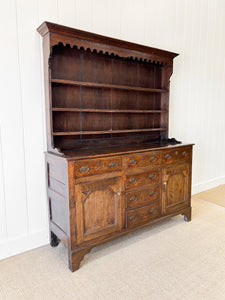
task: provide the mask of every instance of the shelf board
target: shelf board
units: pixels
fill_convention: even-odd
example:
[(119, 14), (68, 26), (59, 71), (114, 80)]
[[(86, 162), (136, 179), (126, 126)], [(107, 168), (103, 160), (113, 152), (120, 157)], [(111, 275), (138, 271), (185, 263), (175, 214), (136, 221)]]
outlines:
[(85, 86), (89, 87), (106, 88), (120, 89), (129, 90), (139, 91), (150, 92), (155, 92), (162, 93), (169, 92), (165, 89), (147, 88), (130, 86), (118, 85), (108, 84), (91, 82), (75, 81), (71, 80), (57, 79), (53, 79), (51, 80), (53, 83), (57, 83), (70, 85)]
[(163, 110), (131, 110), (113, 109), (91, 109), (73, 108), (62, 108), (54, 107), (53, 106), (52, 111), (61, 112), (87, 112), (94, 113), (92, 112), (101, 113), (166, 113), (169, 111)]
[(145, 129), (135, 129), (121, 130), (117, 130), (99, 131), (82, 131), (70, 132), (72, 131), (66, 132), (53, 132), (53, 135), (56, 136), (73, 135), (83, 135), (100, 134), (106, 134), (121, 133), (138, 132), (142, 132), (159, 131), (165, 131), (168, 129), (166, 128), (147, 128)]

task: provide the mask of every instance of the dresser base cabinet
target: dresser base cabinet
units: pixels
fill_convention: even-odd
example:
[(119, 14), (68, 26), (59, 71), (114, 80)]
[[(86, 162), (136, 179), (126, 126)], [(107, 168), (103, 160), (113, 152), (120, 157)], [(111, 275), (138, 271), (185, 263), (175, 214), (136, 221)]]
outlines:
[(83, 258), (93, 247), (124, 235), (178, 214), (184, 215), (185, 221), (191, 221), (191, 178), (192, 156), (192, 145), (172, 146), (164, 147), (139, 153), (126, 153), (101, 157), (88, 158), (84, 157), (81, 159), (60, 157), (54, 154), (46, 153), (46, 161), (51, 238), (51, 247), (58, 246), (60, 239), (68, 248), (69, 266), (72, 271), (77, 270)]

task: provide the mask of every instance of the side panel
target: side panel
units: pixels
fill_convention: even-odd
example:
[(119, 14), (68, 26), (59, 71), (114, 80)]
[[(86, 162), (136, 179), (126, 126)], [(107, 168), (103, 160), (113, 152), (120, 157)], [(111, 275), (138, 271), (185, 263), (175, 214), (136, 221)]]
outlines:
[(50, 35), (46, 34), (43, 39), (43, 49), (44, 69), (44, 77), (45, 91), (45, 95), (46, 123), (46, 124), (47, 146), (48, 150), (52, 149), (54, 145), (52, 131), (52, 126), (53, 128), (52, 121), (52, 112), (51, 114), (52, 106), (51, 83), (51, 76), (50, 72), (51, 72), (49, 64), (50, 54), (50, 49), (51, 51), (50, 44)]
[[(48, 193), (49, 209), (50, 229), (61, 239), (57, 230), (61, 231), (61, 234), (68, 236), (70, 235), (69, 216), (68, 191), (68, 174), (67, 161), (64, 159), (56, 156), (46, 155), (47, 180), (47, 189)], [(55, 233), (54, 227), (57, 231)], [(64, 237), (62, 240), (66, 239)]]

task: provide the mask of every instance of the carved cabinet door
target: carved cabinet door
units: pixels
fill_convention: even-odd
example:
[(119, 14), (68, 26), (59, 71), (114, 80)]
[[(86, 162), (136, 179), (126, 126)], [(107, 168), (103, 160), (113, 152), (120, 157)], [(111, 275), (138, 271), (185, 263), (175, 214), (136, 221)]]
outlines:
[(163, 187), (162, 197), (163, 205), (163, 213), (165, 214), (172, 213), (178, 210), (186, 207), (189, 205), (190, 195), (189, 187), (190, 183), (189, 167), (188, 163), (183, 165), (180, 165), (168, 167), (163, 169), (163, 183), (162, 181)]
[(77, 239), (78, 243), (96, 238), (120, 230), (122, 227), (122, 216), (121, 193), (121, 177), (115, 177), (117, 178), (106, 179), (84, 183), (79, 184), (75, 186), (76, 192), (76, 204), (77, 226)]

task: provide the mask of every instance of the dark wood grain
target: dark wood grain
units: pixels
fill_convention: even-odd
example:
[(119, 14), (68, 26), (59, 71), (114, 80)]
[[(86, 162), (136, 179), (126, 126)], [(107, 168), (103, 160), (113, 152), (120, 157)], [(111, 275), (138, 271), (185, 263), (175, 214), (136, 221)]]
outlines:
[(157, 165), (161, 163), (161, 152), (152, 152), (146, 155), (137, 155), (127, 156), (126, 159), (126, 168), (130, 169), (150, 166), (155, 165)]
[(170, 52), (107, 37), (47, 22), (45, 22), (37, 29), (43, 37), (47, 138), (46, 173), (49, 210), (51, 245), (56, 247), (61, 240), (68, 249), (69, 266), (72, 272), (78, 269), (83, 258), (93, 247), (178, 214), (183, 214), (185, 221), (191, 221), (191, 179), (192, 145), (169, 145), (168, 138), (169, 94), (170, 78), (173, 71), (173, 60), (178, 54)]
[(91, 160), (86, 160), (75, 162), (75, 171), (74, 175), (76, 178), (88, 176), (108, 172), (112, 172), (121, 170), (122, 166), (122, 162), (121, 157), (114, 157), (112, 158), (107, 158)]
[(77, 218), (78, 236), (78, 243), (91, 240), (99, 236), (103, 236), (112, 232), (119, 231), (122, 227), (121, 200), (121, 177), (116, 178), (108, 179), (94, 181), (76, 185), (77, 200), (76, 203)]
[(160, 199), (161, 197), (160, 193), (161, 189), (161, 186), (159, 185), (154, 185), (156, 186), (145, 188), (146, 189), (135, 190), (128, 192), (125, 193), (126, 203), (126, 208), (128, 209), (132, 209), (150, 204)]
[(79, 269), (81, 261), (83, 260), (84, 256), (90, 252), (91, 251), (91, 247), (85, 247), (87, 248), (80, 249), (74, 250), (76, 251), (71, 251), (69, 255), (69, 267), (72, 272), (73, 272)]
[[(88, 147), (94, 146), (91, 140), (99, 139), (99, 145), (105, 146), (104, 138), (111, 139), (108, 144), (121, 145), (123, 136), (123, 142), (135, 143), (137, 136), (142, 135), (145, 140), (151, 131), (156, 133), (156, 138), (150, 138), (149, 141), (156, 140), (168, 139), (168, 117), (169, 79), (172, 73), (172, 58), (174, 54), (164, 53), (171, 63), (159, 63), (154, 60), (145, 59), (145, 54), (159, 56), (160, 51), (156, 49), (154, 53), (146, 48), (146, 53), (142, 52), (143, 59), (138, 60), (134, 56), (134, 50), (130, 50), (130, 56), (124, 55), (129, 51), (127, 47), (120, 49), (116, 41), (116, 45), (106, 52), (98, 50), (99, 45), (92, 39), (93, 35), (83, 34), (91, 39), (87, 41), (83, 40), (79, 42), (82, 33), (67, 28), (68, 32), (79, 35), (74, 40), (74, 45), (71, 41), (72, 37), (61, 36), (61, 42), (52, 45), (56, 33), (54, 29), (49, 37), (47, 45), (51, 48), (44, 51), (50, 60), (45, 64), (46, 74), (50, 81), (49, 87), (46, 88), (48, 95), (47, 124), (48, 132), (48, 150), (58, 149), (62, 154), (67, 149), (86, 148), (86, 139), (90, 141)], [(45, 23), (39, 30), (41, 32), (46, 25), (52, 28), (57, 27), (61, 33), (61, 27)], [(112, 51), (119, 49), (119, 55), (115, 55)], [(64, 136), (71, 138), (56, 138)], [(141, 46), (139, 50), (144, 51)]]
[[(121, 40), (92, 33), (81, 30), (76, 29), (49, 22), (44, 22), (38, 27), (38, 31), (43, 37), (51, 31), (54, 39), (54, 34), (60, 36), (61, 43), (68, 35), (72, 39), (76, 38), (85, 41), (95, 42), (103, 45), (105, 44), (109, 52), (110, 46), (114, 46), (119, 47), (126, 49), (130, 51), (138, 51), (143, 54), (146, 53), (151, 54), (153, 58), (157, 61), (157, 58), (163, 57), (168, 58), (171, 60), (177, 56), (178, 54), (163, 50), (150, 47)], [(53, 38), (52, 44), (56, 42)]]
[(175, 211), (179, 208), (189, 207), (190, 196), (189, 177), (190, 177), (189, 172), (189, 165), (187, 164), (181, 165), (164, 168), (163, 173), (163, 186), (162, 193), (163, 205), (163, 209), (165, 214)]
[(52, 82), (55, 83), (65, 84), (69, 85), (84, 86), (88, 87), (107, 88), (120, 89), (136, 91), (149, 92), (161, 93), (165, 93), (168, 91), (163, 89), (150, 88), (146, 88), (135, 86), (122, 85), (98, 83), (96, 82), (86, 82), (70, 80), (60, 79), (52, 79)]
[(143, 224), (150, 222), (151, 220), (156, 218), (159, 217), (160, 213), (160, 207), (158, 202), (156, 202), (149, 205), (145, 206), (134, 210), (128, 211), (126, 215), (127, 221), (127, 227), (130, 228), (136, 227)]
[(162, 110), (138, 110), (134, 109), (130, 110), (114, 109), (92, 109), (74, 108), (64, 108), (54, 107), (53, 106), (52, 111), (60, 111), (77, 112), (94, 112), (111, 113), (150, 113), (165, 113), (168, 111)]
[(76, 131), (58, 132), (53, 132), (53, 135), (57, 136), (58, 135), (80, 135), (85, 134), (83, 135), (99, 134), (103, 134), (120, 133), (138, 132), (161, 131), (165, 131), (167, 129), (165, 128), (146, 128), (144, 129), (128, 129), (114, 130), (96, 131)]
[(142, 186), (146, 186), (150, 185), (157, 184), (160, 182), (161, 174), (161, 170), (159, 169), (154, 169), (149, 172), (134, 173), (131, 175), (127, 175), (126, 178), (126, 188), (128, 188), (128, 189), (137, 187)]
[(186, 161), (190, 159), (191, 157), (191, 149), (185, 148), (187, 149), (180, 149), (168, 151), (165, 152), (162, 158), (165, 164), (169, 164), (173, 162), (182, 160)]

